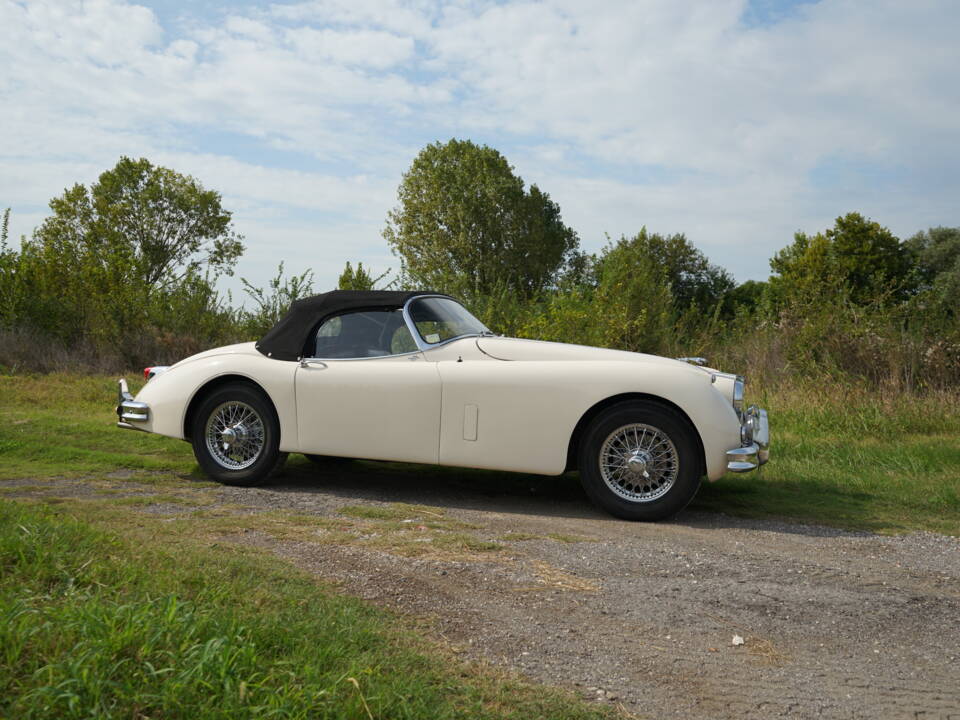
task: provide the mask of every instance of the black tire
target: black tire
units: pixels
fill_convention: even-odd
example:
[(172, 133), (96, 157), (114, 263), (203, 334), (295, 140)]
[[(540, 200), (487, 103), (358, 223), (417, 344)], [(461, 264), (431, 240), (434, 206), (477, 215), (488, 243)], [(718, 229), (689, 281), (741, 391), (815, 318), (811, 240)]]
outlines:
[[(264, 483), (281, 467), (288, 454), (279, 452), (279, 422), (271, 402), (261, 390), (247, 383), (231, 383), (215, 389), (203, 399), (193, 419), (191, 431), (191, 441), (196, 459), (202, 469), (210, 478), (227, 485), (252, 486)], [(238, 422), (225, 425), (236, 434), (232, 445), (217, 442), (215, 438), (225, 438), (224, 433), (217, 433), (217, 427), (224, 425), (223, 421), (232, 418)], [(208, 443), (208, 424), (213, 432)], [(247, 452), (252, 453), (255, 447), (257, 452), (246, 458)]]
[[(702, 472), (702, 464), (696, 432), (685, 417), (671, 407), (648, 401), (630, 401), (613, 406), (603, 412), (589, 425), (579, 444), (578, 461), (582, 486), (594, 504), (613, 515), (626, 520), (653, 521), (672, 517), (688, 504), (699, 488)], [(622, 471), (614, 466), (623, 461), (626, 466)], [(632, 463), (625, 463), (628, 455)]]

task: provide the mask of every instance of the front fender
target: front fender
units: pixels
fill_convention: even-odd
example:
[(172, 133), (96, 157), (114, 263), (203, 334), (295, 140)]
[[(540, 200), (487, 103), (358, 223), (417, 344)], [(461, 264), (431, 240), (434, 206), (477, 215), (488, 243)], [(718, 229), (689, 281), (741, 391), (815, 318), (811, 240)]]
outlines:
[[(443, 385), (440, 460), (443, 464), (559, 475), (565, 470), (570, 439), (582, 417), (598, 404), (614, 396), (641, 394), (662, 398), (681, 409), (693, 424), (703, 444), (707, 476), (714, 480), (726, 472), (726, 450), (740, 445), (740, 422), (732, 405), (711, 381), (711, 376), (695, 367), (676, 363), (628, 361), (539, 361), (480, 363), (439, 362)], [(472, 440), (463, 429), (469, 419)]]
[(150, 407), (149, 420), (138, 425), (140, 429), (175, 438), (186, 439), (184, 433), (186, 414), (191, 402), (210, 382), (229, 376), (245, 379), (259, 386), (267, 395), (275, 407), (280, 425), (280, 451), (295, 451), (298, 445), (294, 377), (297, 365), (295, 361), (274, 360), (261, 355), (226, 354), (201, 358), (174, 367), (149, 381), (136, 396), (136, 401), (146, 403)]

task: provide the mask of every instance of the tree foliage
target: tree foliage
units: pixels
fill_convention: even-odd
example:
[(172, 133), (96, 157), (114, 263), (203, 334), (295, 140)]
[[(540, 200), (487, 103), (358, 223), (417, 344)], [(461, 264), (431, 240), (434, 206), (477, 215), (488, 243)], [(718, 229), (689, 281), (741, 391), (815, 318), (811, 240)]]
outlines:
[(376, 289), (376, 285), (388, 275), (390, 271), (388, 270), (374, 278), (363, 266), (363, 262), (358, 262), (356, 269), (348, 260), (345, 267), (338, 280), (338, 288), (342, 290), (358, 290), (367, 291)]
[(747, 280), (734, 288), (726, 295), (726, 301), (730, 308), (735, 312), (744, 311), (748, 313), (753, 313), (760, 307), (768, 290), (768, 283), (764, 281)]
[(910, 257), (907, 248), (887, 228), (854, 212), (837, 218), (834, 227), (811, 237), (802, 232), (796, 233), (792, 244), (778, 252), (771, 261), (771, 267), (777, 275), (773, 280), (775, 290), (781, 298), (800, 297), (828, 299), (842, 293), (857, 305), (902, 299), (911, 293), (912, 278)]
[[(727, 271), (709, 262), (705, 255), (690, 242), (684, 234), (663, 235), (648, 232), (644, 226), (638, 234), (629, 239), (623, 238), (605, 254), (609, 258), (612, 251), (626, 252), (629, 245), (637, 263), (653, 268), (655, 272), (660, 274), (668, 286), (674, 307), (681, 312), (693, 308), (710, 311), (723, 302), (725, 295), (735, 287), (736, 283)], [(605, 261), (601, 257), (600, 266)]]
[(403, 178), (398, 191), (399, 205), (389, 213), (384, 235), (391, 248), (402, 259), (402, 270), (407, 281), (416, 286), (472, 296), (484, 295), (505, 287), (528, 299), (552, 284), (578, 244), (577, 234), (563, 223), (559, 206), (535, 185), (527, 191), (522, 180), (499, 152), (489, 147), (454, 139), (444, 144), (436, 143), (423, 148)]
[(960, 228), (935, 227), (917, 233), (906, 242), (906, 246), (915, 264), (917, 281), (920, 290), (925, 291), (925, 299), (938, 304), (952, 314), (956, 314), (960, 308)]
[(194, 339), (182, 344), (185, 349), (194, 349), (227, 313), (213, 285), (217, 275), (230, 272), (243, 247), (217, 192), (204, 189), (197, 180), (143, 160), (122, 159), (89, 187), (77, 184), (49, 202), (52, 212), (35, 231), (31, 239), (22, 241), (19, 253), (4, 250), (4, 264), (11, 267), (2, 284), (4, 296), (12, 298), (6, 314), (7, 324), (17, 323), (67, 343), (83, 340), (105, 349), (134, 344), (147, 350), (165, 337), (190, 335)]
[(131, 264), (133, 274), (148, 287), (168, 286), (203, 268), (214, 273), (232, 274), (232, 267), (243, 251), (242, 239), (232, 230), (231, 213), (222, 207), (220, 193), (206, 189), (196, 180), (167, 168), (152, 165), (148, 160), (122, 157), (114, 168), (102, 173), (90, 189), (78, 183), (50, 202), (52, 213), (35, 232), (34, 241), (57, 251), (80, 254), (105, 252), (112, 256), (121, 255)]
[(532, 317), (518, 329), (520, 334), (542, 339), (653, 353), (661, 352), (666, 348), (674, 310), (666, 269), (651, 251), (648, 242), (623, 239), (604, 247), (598, 256), (591, 256), (578, 277), (585, 278), (581, 283), (569, 280), (558, 290), (547, 294), (541, 304), (528, 309)]

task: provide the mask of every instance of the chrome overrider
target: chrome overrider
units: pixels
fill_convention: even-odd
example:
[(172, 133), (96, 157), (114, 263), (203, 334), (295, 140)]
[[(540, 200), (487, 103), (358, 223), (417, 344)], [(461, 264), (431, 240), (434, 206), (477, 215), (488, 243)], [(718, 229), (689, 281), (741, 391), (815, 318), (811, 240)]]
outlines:
[(741, 447), (733, 449), (727, 451), (727, 470), (734, 472), (745, 472), (753, 470), (766, 463), (769, 458), (769, 425), (766, 411), (754, 405), (748, 408), (741, 416)]
[(118, 384), (118, 404), (116, 411), (119, 418), (117, 426), (125, 429), (144, 430), (133, 423), (143, 423), (149, 419), (149, 404), (135, 401), (134, 396), (130, 393), (125, 379), (119, 379)]

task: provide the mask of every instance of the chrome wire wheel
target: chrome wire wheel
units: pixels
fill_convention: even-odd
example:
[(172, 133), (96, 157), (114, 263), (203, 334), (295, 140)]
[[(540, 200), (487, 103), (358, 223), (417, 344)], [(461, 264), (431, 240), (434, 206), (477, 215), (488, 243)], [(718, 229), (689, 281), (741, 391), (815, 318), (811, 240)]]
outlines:
[(235, 400), (231, 400), (220, 404), (209, 414), (204, 433), (207, 449), (212, 459), (222, 467), (228, 470), (243, 470), (253, 465), (263, 452), (265, 445), (265, 432), (263, 420), (255, 409), (247, 403)]
[(619, 497), (634, 503), (645, 503), (654, 501), (666, 494), (675, 485), (679, 470), (679, 454), (674, 444), (661, 429), (642, 423), (634, 423), (614, 429), (606, 438), (601, 446), (598, 460), (601, 477), (608, 488)]

